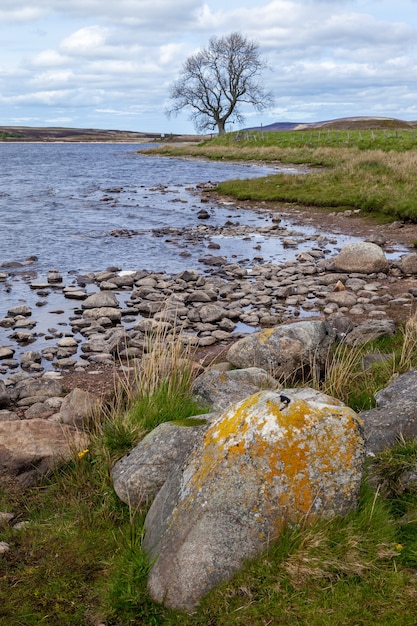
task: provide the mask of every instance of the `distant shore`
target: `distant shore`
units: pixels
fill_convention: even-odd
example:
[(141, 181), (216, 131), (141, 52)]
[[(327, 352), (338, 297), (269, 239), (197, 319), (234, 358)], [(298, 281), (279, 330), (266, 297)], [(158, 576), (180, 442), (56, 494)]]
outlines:
[(169, 142), (192, 142), (199, 141), (202, 137), (195, 135), (180, 135), (157, 133), (147, 133), (131, 131), (91, 129), (79, 129), (55, 127), (46, 128), (36, 127), (14, 126), (0, 126), (0, 142), (15, 143), (25, 143), (29, 142), (38, 143), (77, 143), (81, 142), (92, 143), (132, 143)]

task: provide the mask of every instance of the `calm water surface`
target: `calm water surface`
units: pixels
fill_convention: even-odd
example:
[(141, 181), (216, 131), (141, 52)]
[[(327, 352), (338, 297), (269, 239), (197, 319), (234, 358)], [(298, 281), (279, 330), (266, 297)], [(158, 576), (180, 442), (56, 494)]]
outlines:
[[(178, 255), (178, 251), (162, 239), (153, 237), (152, 230), (163, 226), (188, 227), (198, 225), (197, 212), (202, 208), (199, 197), (190, 188), (201, 182), (260, 176), (270, 172), (270, 168), (157, 157), (138, 154), (139, 145), (101, 144), (5, 144), (0, 144), (0, 263), (13, 260), (21, 261), (30, 256), (37, 255), (36, 270), (56, 268), (62, 272), (73, 270), (78, 272), (97, 271), (113, 265), (126, 269), (141, 269), (179, 271), (188, 263)], [(223, 224), (232, 210), (218, 207), (210, 220), (210, 224)], [(259, 223), (266, 219), (248, 211), (240, 222)], [(139, 233), (131, 238), (113, 237), (110, 232), (124, 229)], [(201, 250), (189, 251), (198, 256)]]

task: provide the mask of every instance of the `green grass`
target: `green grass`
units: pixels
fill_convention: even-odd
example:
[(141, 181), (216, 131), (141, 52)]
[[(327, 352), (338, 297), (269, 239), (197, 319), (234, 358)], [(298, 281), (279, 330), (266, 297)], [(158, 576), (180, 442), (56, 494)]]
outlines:
[(405, 128), (365, 129), (313, 130), (302, 130), (278, 132), (252, 131), (229, 133), (213, 140), (212, 144), (227, 146), (240, 146), (244, 147), (262, 145), (267, 147), (290, 148), (300, 148), (329, 147), (336, 148), (353, 147), (363, 150), (382, 150), (387, 151), (396, 150), (400, 151), (417, 149), (417, 129)]
[(417, 166), (417, 130), (389, 130), (306, 131), (263, 133), (231, 133), (194, 146), (161, 146), (152, 152), (174, 156), (187, 156), (219, 160), (305, 165), (309, 172), (292, 175), (284, 173), (248, 180), (234, 180), (221, 183), (216, 190), (220, 193), (241, 200), (294, 203), (298, 205), (313, 206), (328, 210), (360, 209), (363, 213), (374, 215), (384, 221), (402, 220), (417, 221), (417, 186), (415, 174)]
[[(2, 533), (13, 546), (2, 567), (0, 624), (32, 625), (46, 623), (50, 626), (98, 624), (101, 619), (107, 624), (138, 625), (163, 624), (177, 626), (292, 624), (359, 624), (412, 625), (415, 618), (416, 583), (413, 569), (416, 565), (416, 534), (417, 494), (408, 494), (406, 515), (399, 514), (394, 499), (377, 494), (364, 484), (358, 509), (345, 518), (316, 523), (310, 527), (286, 528), (278, 542), (272, 543), (260, 557), (248, 563), (232, 580), (210, 592), (194, 615), (168, 610), (152, 602), (146, 591), (146, 579), (149, 566), (140, 548), (144, 512), (131, 512), (105, 489), (91, 491), (92, 484), (88, 480), (82, 490), (79, 480), (75, 498), (72, 473), (80, 469), (74, 466), (67, 469), (26, 501), (26, 516), (32, 517), (32, 524), (25, 530), (15, 534), (8, 530)], [(94, 459), (83, 458), (83, 477), (93, 472)], [(403, 455), (401, 445), (392, 455)]]
[[(388, 504), (364, 486), (358, 510), (344, 519), (318, 523), (309, 528), (287, 529), (280, 541), (276, 542), (258, 559), (250, 564), (229, 583), (215, 590), (205, 599), (203, 607), (214, 624), (307, 624), (319, 625), (346, 624), (413, 624), (414, 616), (415, 589), (411, 574), (397, 566), (401, 551), (397, 538), (397, 529)], [(204, 624), (204, 619), (200, 616), (190, 623)]]
[(256, 179), (228, 181), (219, 184), (217, 191), (222, 194), (232, 196), (240, 200), (248, 200), (278, 202), (285, 202), (334, 210), (359, 209), (366, 214), (382, 215), (387, 220), (399, 219), (417, 221), (417, 186), (414, 174), (417, 163), (417, 150), (402, 153), (377, 151), (371, 152), (361, 152), (356, 148), (351, 150), (349, 158), (341, 156), (340, 160), (332, 167), (304, 174), (278, 174)]
[[(270, 543), (263, 554), (246, 564), (232, 580), (211, 591), (192, 615), (166, 609), (150, 600), (146, 584), (150, 564), (140, 548), (146, 509), (133, 510), (116, 498), (110, 477), (111, 464), (157, 424), (168, 419), (182, 423), (198, 412), (189, 395), (193, 369), (175, 356), (175, 349), (164, 340), (165, 352), (157, 345), (146, 366), (124, 381), (115, 398), (114, 407), (96, 423), (88, 451), (83, 451), (39, 486), (23, 492), (0, 492), (0, 511), (13, 511), (19, 521), (30, 521), (26, 528), (16, 531), (6, 524), (0, 525), (0, 541), (7, 541), (12, 549), (0, 559), (0, 626), (97, 626), (101, 623), (111, 626), (227, 626), (307, 625), (311, 626), (356, 625), (410, 626), (415, 623), (417, 552), (417, 486), (404, 487), (404, 473), (417, 466), (417, 442), (403, 441), (395, 448), (379, 455), (365, 473), (358, 509), (344, 518), (285, 528), (278, 541)], [(367, 347), (374, 351), (380, 349), (393, 355), (389, 368), (367, 382), (368, 405), (376, 386), (386, 384), (388, 369), (415, 366), (415, 320), (410, 320), (396, 337), (374, 341)], [(333, 388), (336, 394), (352, 394), (358, 387), (361, 349), (353, 348), (338, 355), (336, 380), (349, 381), (351, 387)]]

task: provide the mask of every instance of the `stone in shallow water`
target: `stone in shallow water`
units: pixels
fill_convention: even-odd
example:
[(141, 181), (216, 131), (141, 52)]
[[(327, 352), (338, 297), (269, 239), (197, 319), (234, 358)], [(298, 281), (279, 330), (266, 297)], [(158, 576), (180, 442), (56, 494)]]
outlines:
[(7, 359), (11, 359), (13, 356), (15, 352), (15, 350), (14, 349), (7, 346), (0, 346), (0, 360)]

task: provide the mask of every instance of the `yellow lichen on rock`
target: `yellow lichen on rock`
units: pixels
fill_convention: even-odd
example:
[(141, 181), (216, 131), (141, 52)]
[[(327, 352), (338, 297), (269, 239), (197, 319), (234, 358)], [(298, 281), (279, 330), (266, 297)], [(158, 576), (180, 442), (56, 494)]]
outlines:
[(265, 329), (259, 332), (259, 343), (262, 344), (263, 344), (274, 334), (275, 328), (268, 328), (270, 329)]
[(331, 399), (323, 395), (320, 402), (308, 402), (302, 398), (298, 399), (296, 391), (288, 398), (275, 391), (262, 391), (231, 407), (207, 429), (198, 457), (194, 457), (186, 473), (187, 487), (183, 491), (184, 495), (196, 497), (200, 491), (209, 492), (208, 478), (228, 468), (243, 478), (251, 471), (251, 482), (255, 475), (261, 486), (260, 495), (269, 515), (295, 520), (327, 508), (334, 509), (326, 503), (335, 499), (351, 498), (358, 488), (357, 474), (362, 462), (363, 445), (360, 420), (352, 410), (338, 402), (330, 405)]

